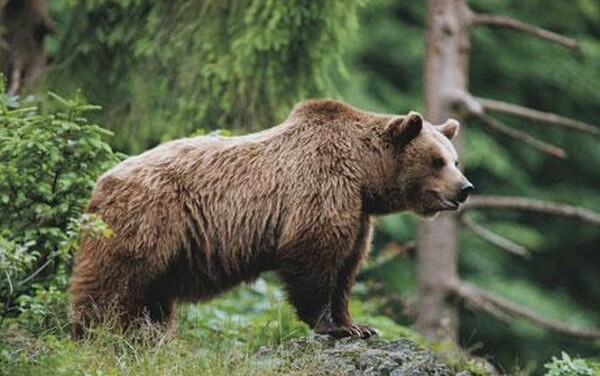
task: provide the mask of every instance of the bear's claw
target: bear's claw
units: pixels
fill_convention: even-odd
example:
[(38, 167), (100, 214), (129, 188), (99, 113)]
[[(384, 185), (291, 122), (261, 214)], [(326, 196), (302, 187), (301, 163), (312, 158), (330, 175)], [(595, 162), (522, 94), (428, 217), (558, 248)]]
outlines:
[(366, 325), (353, 324), (345, 325), (337, 325), (333, 324), (328, 326), (315, 329), (315, 333), (329, 335), (335, 338), (351, 337), (368, 338), (372, 336), (380, 335), (380, 332), (378, 330)]
[(361, 325), (353, 324), (353, 326), (358, 328), (360, 331), (362, 335), (360, 336), (363, 338), (368, 338), (372, 336), (377, 336), (381, 334), (380, 331), (367, 325)]

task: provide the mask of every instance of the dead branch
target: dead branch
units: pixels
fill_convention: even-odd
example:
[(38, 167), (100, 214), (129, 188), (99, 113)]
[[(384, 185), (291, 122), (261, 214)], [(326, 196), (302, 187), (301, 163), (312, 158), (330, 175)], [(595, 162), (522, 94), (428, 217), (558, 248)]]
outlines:
[(413, 240), (404, 244), (392, 243), (385, 245), (378, 257), (364, 266), (361, 272), (362, 273), (368, 272), (381, 266), (397, 258), (405, 256), (410, 252), (414, 251), (416, 247), (416, 244)]
[(564, 150), (554, 145), (547, 143), (536, 138), (523, 131), (510, 127), (492, 118), (486, 114), (484, 106), (475, 98), (466, 92), (458, 90), (446, 90), (443, 94), (446, 101), (452, 108), (454, 112), (465, 118), (471, 116), (479, 119), (487, 126), (501, 133), (517, 139), (534, 148), (552, 156), (560, 158), (565, 158), (566, 154)]
[(394, 258), (397, 257), (403, 257), (407, 255), (407, 254), (416, 250), (416, 241), (410, 241), (405, 243), (401, 244), (395, 242), (391, 242), (384, 245), (380, 253), (382, 256)]
[(474, 13), (471, 19), (471, 25), (478, 26), (488, 26), (512, 29), (512, 30), (527, 33), (539, 38), (556, 43), (574, 50), (580, 50), (580, 45), (576, 40), (523, 22), (506, 16)]
[(47, 261), (35, 271), (30, 275), (24, 279), (18, 282), (17, 285), (19, 286), (23, 285), (31, 280), (41, 273), (46, 267), (50, 265), (54, 258), (55, 257), (49, 257)]
[(506, 135), (514, 138), (542, 152), (555, 157), (563, 159), (566, 157), (566, 152), (561, 148), (538, 139), (525, 132), (508, 126), (490, 117), (484, 113), (474, 114), (479, 119), (488, 127)]
[(565, 127), (599, 136), (600, 136), (600, 128), (587, 123), (562, 116), (553, 113), (540, 111), (500, 101), (478, 97), (476, 100), (487, 110), (508, 114), (532, 120), (550, 123), (560, 125)]
[(501, 249), (523, 257), (529, 257), (529, 251), (524, 246), (517, 244), (509, 239), (497, 234), (482, 226), (474, 222), (472, 219), (465, 215), (460, 218), (462, 223), (477, 236)]
[(593, 340), (600, 339), (600, 330), (581, 328), (565, 324), (549, 319), (500, 296), (491, 292), (483, 290), (471, 284), (462, 282), (454, 286), (454, 292), (468, 304), (489, 313), (502, 321), (506, 321), (506, 315), (524, 319), (538, 326), (558, 333), (577, 338)]
[(463, 300), (464, 304), (469, 307), (478, 310), (482, 310), (489, 313), (498, 320), (507, 324), (510, 322), (511, 316), (499, 309), (491, 302), (485, 299), (485, 296), (481, 294), (475, 293), (470, 288), (472, 286), (464, 282), (460, 282), (459, 285), (454, 287), (453, 293)]
[(476, 195), (471, 197), (464, 205), (462, 210), (484, 207), (487, 208), (510, 209), (516, 209), (560, 216), (579, 220), (583, 222), (600, 226), (600, 214), (588, 209), (565, 204), (523, 197), (507, 196), (496, 196)]
[(485, 113), (485, 110), (482, 104), (474, 97), (469, 93), (463, 90), (451, 90), (445, 89), (442, 94), (446, 103), (451, 106), (453, 113), (462, 118), (467, 118), (473, 116), (477, 117)]

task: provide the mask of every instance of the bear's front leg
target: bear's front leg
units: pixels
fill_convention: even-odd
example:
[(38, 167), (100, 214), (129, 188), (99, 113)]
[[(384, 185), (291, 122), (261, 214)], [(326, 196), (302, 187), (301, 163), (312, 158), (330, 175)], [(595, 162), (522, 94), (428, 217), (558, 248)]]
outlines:
[(315, 333), (330, 335), (336, 338), (348, 337), (352, 336), (366, 338), (376, 334), (376, 330), (364, 325), (357, 325), (353, 323), (348, 312), (348, 295), (352, 282), (342, 277), (343, 282), (336, 279), (343, 274), (336, 270), (332, 271), (320, 265), (315, 265), (311, 267), (301, 267), (297, 265), (291, 269), (283, 268), (279, 273), (286, 287), (290, 303), (295, 307), (298, 317), (312, 328)]
[(331, 298), (334, 287), (334, 274), (322, 271), (316, 272), (309, 272), (297, 269), (292, 271), (280, 271), (279, 273), (286, 286), (289, 301), (295, 308), (298, 316), (302, 321), (306, 323), (318, 334), (326, 334), (338, 338), (352, 336), (362, 336), (361, 331), (352, 325), (338, 325), (332, 320), (331, 309)]
[(352, 333), (358, 332), (358, 336), (365, 338), (380, 334), (377, 330), (369, 326), (354, 323), (349, 312), (349, 298), (354, 281), (357, 274), (362, 257), (362, 254), (357, 254), (345, 261), (337, 276), (337, 282), (332, 295), (331, 302), (331, 316), (332, 322), (335, 327), (351, 328)]
[(286, 287), (289, 300), (296, 310), (298, 317), (307, 324), (318, 334), (327, 334), (335, 337), (362, 336), (361, 330), (351, 325), (338, 325), (332, 320), (331, 309), (331, 299), (335, 286), (335, 279), (338, 271), (330, 267), (335, 264), (319, 262), (291, 262), (287, 263), (279, 270), (279, 274)]
[(370, 218), (364, 217), (361, 221), (358, 236), (355, 242), (350, 255), (344, 260), (340, 269), (337, 274), (336, 282), (331, 301), (331, 315), (334, 325), (340, 327), (351, 327), (354, 332), (358, 331), (361, 337), (366, 338), (380, 334), (376, 329), (366, 325), (354, 324), (349, 311), (349, 299), (352, 287), (362, 261), (368, 254), (370, 246), (372, 234), (372, 226)]

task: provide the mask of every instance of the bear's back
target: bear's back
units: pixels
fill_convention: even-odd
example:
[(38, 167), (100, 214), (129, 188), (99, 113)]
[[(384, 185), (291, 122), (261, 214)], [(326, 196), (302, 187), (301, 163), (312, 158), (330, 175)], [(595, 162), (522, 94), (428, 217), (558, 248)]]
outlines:
[(180, 222), (172, 213), (182, 213), (181, 208), (190, 207), (204, 214), (225, 241), (231, 240), (242, 232), (250, 231), (256, 235), (268, 227), (264, 218), (277, 222), (281, 219), (280, 232), (293, 238), (296, 231), (301, 231), (307, 219), (326, 222), (344, 211), (360, 209), (362, 169), (361, 122), (357, 121), (358, 114), (328, 102), (309, 103), (298, 107), (283, 124), (254, 134), (233, 137), (203, 136), (170, 141), (124, 161), (102, 176), (97, 183), (87, 210), (102, 215), (111, 226), (133, 228), (153, 210), (172, 221)]

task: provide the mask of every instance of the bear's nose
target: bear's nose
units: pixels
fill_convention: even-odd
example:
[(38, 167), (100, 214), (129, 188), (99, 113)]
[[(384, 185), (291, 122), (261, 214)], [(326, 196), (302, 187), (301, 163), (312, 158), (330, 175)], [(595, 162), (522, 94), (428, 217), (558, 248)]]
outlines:
[(469, 195), (474, 189), (474, 186), (468, 181), (466, 181), (462, 186), (458, 195), (457, 200), (461, 203), (465, 202)]

